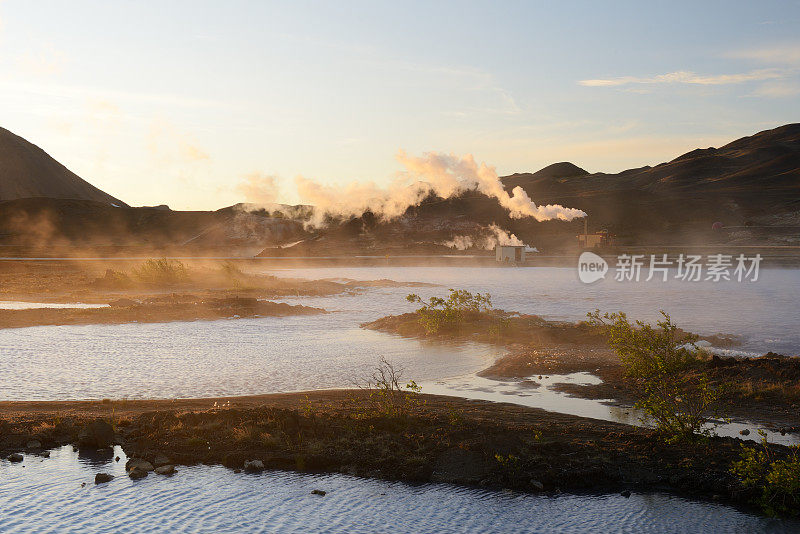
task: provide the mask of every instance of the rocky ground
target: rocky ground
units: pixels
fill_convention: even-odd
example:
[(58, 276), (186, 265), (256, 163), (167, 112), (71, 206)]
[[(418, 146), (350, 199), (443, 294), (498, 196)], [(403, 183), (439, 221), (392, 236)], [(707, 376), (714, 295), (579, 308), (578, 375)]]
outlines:
[[(380, 478), (422, 482), (431, 481), (549, 493), (595, 491), (664, 490), (683, 495), (744, 504), (753, 497), (729, 472), (730, 464), (739, 458), (742, 442), (728, 438), (714, 438), (696, 443), (668, 445), (647, 429), (559, 414), (513, 405), (418, 394), (410, 396), (397, 411), (385, 412), (370, 391), (328, 391), (231, 398), (148, 401), (0, 402), (0, 453), (8, 462), (21, 459), (20, 453), (47, 455), (47, 449), (69, 443), (94, 450), (120, 444), (129, 457), (128, 472), (133, 479), (147, 476), (149, 472), (174, 473), (174, 465), (219, 464), (238, 470), (285, 469), (314, 472), (335, 472)], [(772, 446), (775, 455), (787, 455), (786, 447)]]

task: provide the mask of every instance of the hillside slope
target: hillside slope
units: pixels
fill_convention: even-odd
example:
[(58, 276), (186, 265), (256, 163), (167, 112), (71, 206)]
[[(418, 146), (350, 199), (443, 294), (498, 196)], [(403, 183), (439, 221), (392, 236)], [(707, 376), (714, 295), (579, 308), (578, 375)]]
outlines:
[(121, 206), (126, 204), (90, 184), (69, 170), (37, 146), (5, 129), (0, 128), (0, 202), (26, 198), (47, 198), (96, 201)]

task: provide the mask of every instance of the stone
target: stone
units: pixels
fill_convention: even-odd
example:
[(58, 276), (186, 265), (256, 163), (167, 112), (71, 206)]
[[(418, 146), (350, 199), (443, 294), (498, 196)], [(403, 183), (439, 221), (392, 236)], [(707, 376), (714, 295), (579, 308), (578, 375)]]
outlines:
[(748, 429), (744, 429), (739, 432), (741, 436), (747, 436), (750, 434), (750, 430)]
[(539, 481), (531, 478), (530, 482), (531, 486), (538, 490), (539, 491), (543, 491), (544, 487), (544, 485)]
[(135, 467), (129, 471), (128, 474), (129, 477), (134, 480), (143, 478), (147, 476), (149, 471)]
[(311, 494), (322, 496), (325, 496), (327, 492), (323, 490), (315, 489), (311, 491)]
[(120, 461), (120, 457), (118, 456), (115, 457), (115, 462), (119, 462)]
[(44, 458), (50, 458), (50, 451), (42, 451), (39, 455)]
[(19, 453), (13, 453), (6, 458), (11, 462), (18, 463), (23, 461), (24, 459), (23, 455)]
[(99, 484), (106, 483), (110, 481), (114, 478), (113, 475), (111, 475), (107, 473), (97, 473), (95, 477), (95, 485)]
[(169, 458), (162, 454), (157, 454), (153, 460), (153, 464), (156, 468), (162, 466), (169, 464), (170, 464), (170, 462)]
[(244, 470), (247, 472), (255, 472), (260, 471), (264, 469), (264, 463), (260, 460), (252, 460), (244, 462)]
[(154, 466), (149, 462), (143, 459), (139, 458), (130, 458), (126, 463), (125, 467), (127, 471), (131, 471), (134, 469), (138, 469), (147, 472), (154, 470)]
[(171, 475), (175, 473), (175, 469), (174, 465), (161, 465), (163, 466), (156, 467), (154, 471), (158, 474), (163, 475)]
[(114, 439), (114, 430), (111, 424), (100, 419), (98, 419), (86, 425), (79, 433), (78, 438), (79, 445), (87, 447), (92, 447), (97, 449), (102, 448), (106, 448), (112, 446)]
[(620, 495), (626, 498), (628, 498), (631, 496), (631, 492), (627, 490), (625, 490), (621, 492)]
[(27, 442), (26, 447), (28, 449), (40, 449), (42, 446), (41, 442), (37, 440), (31, 440)]

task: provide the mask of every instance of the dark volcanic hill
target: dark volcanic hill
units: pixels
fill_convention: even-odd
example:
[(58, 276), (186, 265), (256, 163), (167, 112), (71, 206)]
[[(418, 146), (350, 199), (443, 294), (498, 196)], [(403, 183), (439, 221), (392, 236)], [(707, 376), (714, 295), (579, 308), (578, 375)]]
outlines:
[[(716, 220), (728, 227), (759, 227), (763, 230), (730, 230), (723, 236), (731, 242), (777, 238), (781, 244), (800, 244), (800, 124), (794, 123), (739, 139), (719, 148), (696, 149), (659, 165), (626, 170), (616, 174), (598, 173), (588, 174), (570, 163), (560, 163), (537, 172), (510, 175), (501, 179), (508, 190), (521, 185), (538, 204), (559, 203), (583, 210), (589, 214), (588, 222), (591, 229), (607, 228), (619, 235), (623, 243), (649, 244), (684, 243), (688, 241), (708, 242), (708, 227)], [(798, 225), (797, 238), (792, 237), (792, 225)]]
[(4, 201), (35, 197), (57, 199), (88, 200), (124, 206), (123, 202), (102, 191), (85, 181), (47, 154), (44, 150), (7, 130), (0, 127), (0, 202)]

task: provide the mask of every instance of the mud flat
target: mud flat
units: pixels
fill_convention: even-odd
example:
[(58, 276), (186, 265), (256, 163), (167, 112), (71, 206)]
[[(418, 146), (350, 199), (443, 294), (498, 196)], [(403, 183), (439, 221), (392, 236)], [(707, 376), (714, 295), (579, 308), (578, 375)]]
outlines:
[(127, 299), (114, 301), (107, 308), (48, 308), (13, 310), (0, 310), (0, 328), (16, 328), (47, 325), (116, 324), (136, 322), (145, 323), (153, 323), (177, 321), (213, 320), (229, 318), (305, 315), (325, 313), (325, 309), (239, 297), (212, 299), (200, 299), (190, 296), (176, 296), (154, 301), (138, 302)]
[[(335, 472), (393, 480), (445, 482), (535, 492), (625, 491), (631, 489), (662, 490), (681, 495), (745, 504), (753, 497), (729, 472), (731, 462), (739, 458), (741, 442), (730, 438), (714, 438), (699, 444), (667, 445), (648, 429), (548, 412), (519, 406), (428, 395), (416, 395), (401, 413), (380, 413), (368, 391), (340, 390), (230, 398), (132, 401), (0, 402), (0, 450), (4, 459), (20, 451), (32, 453), (71, 443), (83, 448), (104, 448), (120, 443), (128, 457), (168, 465), (221, 464), (233, 469), (283, 469), (312, 472)], [(772, 450), (779, 457), (788, 453), (788, 448), (772, 444)]]

